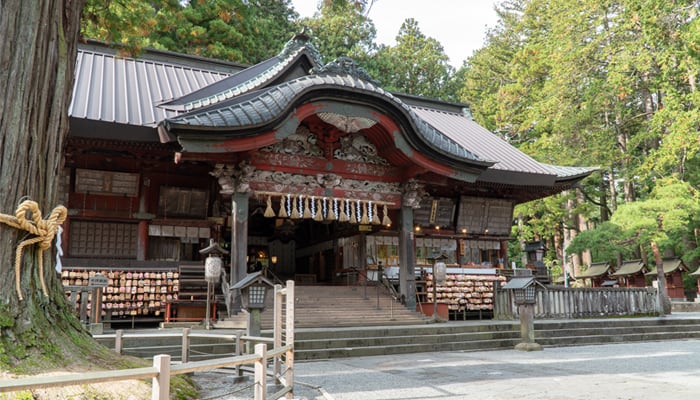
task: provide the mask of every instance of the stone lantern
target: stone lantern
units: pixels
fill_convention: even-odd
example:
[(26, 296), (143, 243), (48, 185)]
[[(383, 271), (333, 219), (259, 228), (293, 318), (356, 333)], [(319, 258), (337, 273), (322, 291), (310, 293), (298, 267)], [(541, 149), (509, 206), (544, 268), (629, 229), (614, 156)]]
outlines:
[(515, 303), (518, 307), (518, 311), (520, 316), (521, 334), (522, 342), (515, 346), (515, 350), (528, 351), (537, 351), (542, 350), (542, 346), (535, 342), (534, 319), (534, 306), (536, 302), (536, 286), (540, 284), (535, 279), (531, 274), (531, 270), (516, 270), (518, 274), (511, 279), (507, 284), (503, 286), (503, 289), (510, 290), (513, 295)]
[(243, 279), (234, 285), (232, 289), (236, 289), (240, 290), (241, 294), (242, 307), (249, 312), (248, 336), (260, 336), (261, 326), (261, 312), (265, 309), (265, 304), (274, 286), (272, 282), (263, 276), (263, 272), (259, 271), (248, 275)]

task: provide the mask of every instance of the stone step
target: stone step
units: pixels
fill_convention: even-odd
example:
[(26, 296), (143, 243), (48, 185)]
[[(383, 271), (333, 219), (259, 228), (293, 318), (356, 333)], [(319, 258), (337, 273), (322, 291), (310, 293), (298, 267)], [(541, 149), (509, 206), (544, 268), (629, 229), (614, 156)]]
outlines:
[[(375, 355), (382, 355), (429, 351), (467, 351), (512, 348), (521, 341), (519, 323), (512, 321), (481, 321), (470, 323), (458, 323), (434, 324), (419, 326), (371, 327), (338, 329), (334, 330), (304, 329), (297, 331), (295, 338), (295, 357), (302, 360)], [(595, 320), (539, 321), (535, 323), (535, 341), (544, 346), (567, 346), (642, 341), (700, 339), (700, 318), (675, 318), (671, 319), (657, 318), (634, 318), (614, 319)]]

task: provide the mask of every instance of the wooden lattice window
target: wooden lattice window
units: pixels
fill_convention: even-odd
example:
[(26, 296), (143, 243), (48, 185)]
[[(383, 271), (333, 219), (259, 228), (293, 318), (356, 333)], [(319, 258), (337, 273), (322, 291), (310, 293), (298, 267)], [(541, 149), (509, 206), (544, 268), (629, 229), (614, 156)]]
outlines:
[(76, 257), (98, 257), (121, 258), (135, 258), (138, 238), (137, 224), (129, 223), (105, 222), (81, 221), (71, 221), (70, 228), (70, 255)]

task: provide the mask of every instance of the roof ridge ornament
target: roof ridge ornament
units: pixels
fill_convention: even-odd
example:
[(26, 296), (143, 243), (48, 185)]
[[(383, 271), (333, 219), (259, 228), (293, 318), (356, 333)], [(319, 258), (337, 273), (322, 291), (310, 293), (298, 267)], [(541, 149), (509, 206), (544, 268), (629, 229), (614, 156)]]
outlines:
[(278, 56), (281, 59), (285, 59), (296, 54), (303, 49), (307, 50), (312, 61), (319, 66), (323, 65), (322, 59), (319, 50), (311, 42), (311, 38), (306, 32), (305, 26), (301, 31), (293, 36), (284, 46)]
[(371, 83), (376, 86), (380, 86), (380, 82), (372, 78), (364, 68), (360, 67), (353, 58), (342, 56), (322, 66), (313, 68), (309, 71), (313, 74), (346, 74), (351, 76)]

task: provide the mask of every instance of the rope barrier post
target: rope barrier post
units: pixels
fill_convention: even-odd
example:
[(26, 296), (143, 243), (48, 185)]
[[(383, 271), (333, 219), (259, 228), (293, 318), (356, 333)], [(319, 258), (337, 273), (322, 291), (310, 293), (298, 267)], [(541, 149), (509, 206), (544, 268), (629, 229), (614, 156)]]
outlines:
[(189, 362), (189, 358), (190, 338), (189, 336), (190, 332), (190, 328), (183, 328), (182, 331), (182, 346), (181, 352), (182, 350), (181, 361), (182, 363), (186, 363)]
[(169, 400), (170, 372), (170, 355), (164, 354), (154, 356), (153, 365), (158, 372), (156, 376), (152, 378), (152, 400)]
[(123, 348), (123, 330), (119, 329), (121, 330), (116, 330), (115, 335), (115, 350), (118, 354), (122, 354)]
[(254, 377), (255, 381), (254, 390), (254, 400), (266, 400), (267, 398), (266, 366), (267, 362), (267, 345), (263, 343), (255, 344), (255, 354), (260, 358), (254, 362)]

